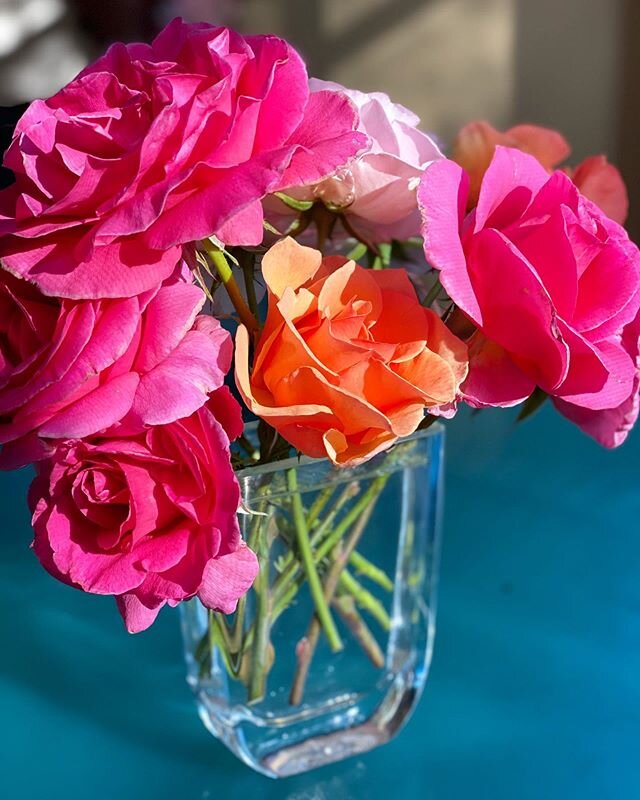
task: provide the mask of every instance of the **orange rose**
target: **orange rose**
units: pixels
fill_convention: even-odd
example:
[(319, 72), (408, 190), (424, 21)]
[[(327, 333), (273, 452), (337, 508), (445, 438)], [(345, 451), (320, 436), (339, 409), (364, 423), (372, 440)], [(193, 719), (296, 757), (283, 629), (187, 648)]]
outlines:
[(269, 294), (267, 321), (255, 349), (253, 371), (249, 371), (249, 333), (242, 325), (238, 330), (236, 341), (236, 383), (248, 407), (280, 432), (285, 439), (309, 457), (329, 457), (336, 465), (355, 465), (390, 447), (397, 438), (412, 433), (423, 418), (425, 409), (453, 402), (468, 369), (467, 347), (449, 331), (434, 312), (421, 306), (404, 269), (373, 271), (337, 255), (323, 258), (321, 253), (286, 238), (272, 247), (263, 259), (262, 269)]

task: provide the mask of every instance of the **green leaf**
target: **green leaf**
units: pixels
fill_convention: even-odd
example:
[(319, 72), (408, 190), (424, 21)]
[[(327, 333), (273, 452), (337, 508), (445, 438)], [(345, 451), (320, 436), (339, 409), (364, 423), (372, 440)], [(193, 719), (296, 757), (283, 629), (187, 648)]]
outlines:
[(548, 398), (548, 394), (538, 387), (536, 388), (529, 398), (523, 403), (521, 410), (517, 418), (517, 422), (523, 421), (533, 415), (542, 405)]
[(419, 430), (423, 430), (428, 429), (432, 425), (439, 421), (440, 417), (436, 416), (437, 415), (426, 414), (420, 423), (418, 427)]
[(214, 301), (213, 293), (209, 287), (206, 280), (202, 274), (201, 270), (199, 265), (194, 268), (193, 272), (196, 282), (200, 287), (203, 291), (209, 303)]
[(279, 231), (272, 225), (267, 221), (265, 219), (263, 222), (263, 227), (266, 231), (270, 233), (278, 236), (282, 236), (283, 234)]
[(269, 425), (264, 420), (260, 420), (258, 427), (258, 437), (260, 445), (260, 463), (264, 464), (289, 458), (291, 446), (280, 436), (276, 430)]
[(380, 243), (378, 246), (383, 267), (385, 268), (389, 266), (391, 259), (392, 247), (390, 243)]
[(440, 281), (439, 273), (438, 273), (434, 282), (430, 288), (425, 298), (422, 302), (423, 307), (430, 307), (432, 303), (436, 300), (441, 291), (442, 287)]
[(347, 255), (348, 260), (358, 261), (367, 253), (367, 247), (363, 242), (358, 242), (353, 248)]
[(281, 192), (275, 192), (275, 196), (279, 199), (286, 205), (291, 208), (298, 211), (303, 212), (310, 210), (314, 204), (314, 201), (307, 201), (297, 200)]

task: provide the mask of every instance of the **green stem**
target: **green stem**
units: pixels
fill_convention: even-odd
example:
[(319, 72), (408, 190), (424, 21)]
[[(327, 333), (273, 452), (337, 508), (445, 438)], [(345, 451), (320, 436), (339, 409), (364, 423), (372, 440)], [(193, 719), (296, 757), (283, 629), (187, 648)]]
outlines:
[(312, 528), (316, 520), (328, 502), (335, 489), (331, 486), (319, 492), (310, 509), (307, 518), (307, 525), (310, 530)]
[[(247, 598), (246, 593), (239, 600), (230, 631), (224, 620), (219, 614), (209, 611), (207, 629), (195, 650), (195, 657), (200, 666), (200, 676), (204, 677), (211, 664), (211, 658), (214, 648), (219, 648), (224, 662), (229, 673), (237, 677), (241, 666), (242, 656), (253, 640), (253, 627), (249, 630), (250, 636), (244, 637), (244, 616), (246, 612)], [(260, 532), (265, 518), (261, 515), (256, 517), (248, 537), (248, 546), (255, 551), (259, 542)], [(260, 508), (264, 510), (264, 502)]]
[(232, 303), (238, 314), (241, 322), (246, 326), (250, 334), (255, 334), (259, 328), (258, 321), (251, 311), (240, 291), (230, 266), (227, 261), (223, 252), (208, 240), (203, 240), (203, 245), (207, 253), (211, 259), (226, 290)]
[(258, 321), (259, 317), (259, 312), (257, 298), (255, 288), (255, 257), (252, 253), (242, 250), (238, 257), (243, 274), (247, 297), (248, 304), (252, 314)]
[(358, 607), (370, 613), (379, 623), (385, 631), (389, 631), (391, 627), (391, 620), (386, 610), (380, 601), (376, 598), (366, 589), (345, 569), (341, 574), (339, 580), (339, 584), (340, 588), (353, 597)]
[[(335, 595), (341, 575), (345, 568), (349, 558), (365, 530), (373, 511), (374, 503), (372, 501), (359, 517), (350, 532), (348, 537), (344, 542), (340, 541), (334, 547), (332, 553), (332, 562), (325, 576), (322, 590), (325, 601), (331, 603)], [(306, 636), (300, 641), (297, 650), (297, 663), (289, 699), (291, 705), (297, 705), (302, 701), (305, 685), (318, 640), (319, 626), (318, 618), (315, 614), (310, 621)]]
[(380, 476), (373, 480), (366, 492), (361, 496), (359, 500), (350, 510), (332, 532), (319, 546), (316, 552), (316, 560), (319, 561), (328, 555), (336, 544), (341, 540), (346, 532), (368, 508), (373, 499), (377, 497), (388, 480), (388, 476)]
[(367, 252), (367, 246), (362, 242), (358, 242), (353, 248), (346, 256), (349, 260), (357, 261), (364, 256)]
[(336, 215), (329, 210), (322, 202), (316, 202), (308, 212), (316, 225), (317, 236), (316, 239), (316, 249), (323, 251), (327, 240), (331, 235), (337, 219)]
[(333, 599), (332, 604), (375, 667), (381, 669), (384, 665), (384, 655), (374, 636), (358, 612), (356, 606), (354, 599), (348, 595), (339, 595)]
[(208, 616), (209, 624), (209, 641), (211, 653), (216, 649), (220, 654), (227, 672), (230, 677), (237, 678), (237, 670), (231, 660), (230, 647), (226, 631), (222, 627), (224, 624), (220, 618), (219, 613), (209, 610)]
[[(312, 548), (316, 548), (322, 540), (338, 514), (346, 503), (357, 494), (358, 488), (357, 483), (351, 482), (343, 491), (329, 512), (318, 527), (313, 532), (310, 540)], [(299, 562), (297, 562), (293, 551), (289, 550), (283, 559), (280, 569), (281, 574), (274, 584), (274, 591), (277, 593), (281, 586), (296, 577), (299, 567)], [(311, 530), (313, 524), (333, 491), (333, 488), (323, 491), (312, 507), (307, 517), (307, 530)], [(322, 500), (319, 508), (313, 508), (318, 503), (318, 499)], [(330, 492), (328, 496), (323, 498), (326, 492)]]
[(207, 630), (196, 647), (195, 654), (195, 658), (198, 664), (198, 671), (200, 680), (203, 680), (209, 676), (211, 668), (211, 661), (212, 651), (210, 643), (210, 630), (208, 625)]
[[(232, 651), (236, 656), (239, 664), (245, 648), (243, 644), (244, 624), (244, 617), (246, 610), (247, 600), (247, 596), (246, 592), (239, 600), (235, 615), (234, 622), (230, 637), (230, 643)], [(264, 519), (263, 515), (256, 515), (249, 534), (247, 544), (250, 549), (255, 551), (258, 546)], [(265, 503), (261, 501), (259, 510), (263, 512), (265, 507)]]
[(240, 445), (250, 457), (253, 461), (258, 461), (260, 457), (259, 452), (246, 436), (240, 435), (237, 440)]
[(363, 575), (370, 580), (378, 585), (385, 590), (389, 592), (393, 591), (394, 585), (392, 581), (386, 573), (358, 552), (353, 552), (350, 558), (350, 563), (359, 575)]
[[(246, 596), (240, 599), (229, 639), (229, 646), (235, 663), (240, 665), (243, 654), (251, 653), (255, 661), (257, 657), (252, 650), (257, 628), (265, 624), (268, 617), (271, 628), (294, 599), (303, 583), (304, 571), (291, 550), (286, 556), (281, 573), (270, 588), (271, 606), (268, 610), (263, 603), (262, 613), (258, 607), (252, 624), (245, 633), (243, 629), (244, 616), (246, 612)], [(329, 536), (325, 536), (339, 512), (357, 491), (358, 485), (354, 482), (349, 483), (332, 506), (331, 510), (312, 534), (310, 542), (315, 554), (315, 561), (318, 565), (325, 559), (339, 540), (349, 532), (350, 528), (359, 521), (370, 505), (374, 503), (386, 482), (386, 477), (375, 479), (344, 519)], [(209, 631), (200, 643), (196, 656), (201, 666), (201, 673), (205, 674), (211, 653), (211, 636), (213, 632)], [(334, 490), (327, 489), (322, 491), (312, 506), (307, 519), (307, 530), (309, 526), (309, 518), (317, 520)], [(258, 548), (261, 530), (265, 518), (257, 515), (248, 538), (248, 544), (255, 552)], [(370, 564), (363, 557), (352, 551), (349, 561), (358, 571), (365, 563)], [(379, 569), (376, 576), (380, 585), (392, 585), (389, 578)], [(259, 583), (260, 577), (254, 586), (257, 600), (259, 593), (264, 591)], [(263, 626), (260, 647), (268, 647), (268, 634), (265, 642)], [(361, 571), (373, 579), (370, 569), (377, 570), (372, 564), (370, 568)], [(260, 691), (256, 678), (255, 690), (259, 697)], [(263, 649), (263, 660), (267, 657)], [(264, 506), (260, 504), (261, 511)]]
[(291, 468), (287, 472), (288, 489), (292, 495), (292, 502), (296, 539), (301, 559), (316, 610), (316, 614), (329, 643), (332, 652), (339, 652), (343, 647), (342, 642), (328, 605), (323, 593), (322, 585), (317, 571), (311, 546), (301, 497), (298, 490), (297, 475), (295, 468)]
[(440, 279), (438, 274), (434, 283), (431, 287), (427, 295), (421, 304), (425, 307), (430, 307), (433, 302), (438, 296), (441, 290), (441, 286)]
[[(251, 651), (251, 660), (248, 690), (248, 698), (250, 703), (259, 701), (264, 697), (266, 684), (267, 668), (266, 660), (269, 641), (271, 621), (271, 597), (269, 583), (269, 545), (266, 532), (261, 524), (256, 550), (259, 564), (259, 572), (253, 586), (256, 602), (253, 644)], [(244, 651), (247, 643), (245, 638), (245, 644)]]
[(385, 242), (378, 245), (382, 262), (383, 269), (389, 267), (391, 261), (392, 249), (391, 243)]
[(372, 268), (376, 270), (386, 269), (389, 265), (391, 260), (391, 243), (380, 243), (378, 246), (379, 254), (375, 257)]
[(230, 638), (230, 644), (231, 650), (238, 658), (242, 648), (242, 640), (244, 617), (247, 599), (247, 593), (239, 599), (237, 607), (233, 626)]
[[(359, 500), (350, 510), (332, 532), (323, 541), (319, 541), (334, 519), (333, 510), (314, 533), (312, 540), (313, 546), (317, 546), (315, 553), (315, 560), (316, 564), (320, 563), (366, 510), (372, 501), (379, 495), (387, 480), (386, 475), (375, 479)], [(294, 586), (300, 572), (300, 566), (298, 562), (292, 562), (282, 573), (276, 581), (273, 588), (274, 600), (274, 608), (278, 614), (282, 612), (281, 605), (283, 601), (283, 596), (289, 593), (289, 585), (293, 582)], [(347, 487), (338, 503), (345, 497), (350, 488)]]

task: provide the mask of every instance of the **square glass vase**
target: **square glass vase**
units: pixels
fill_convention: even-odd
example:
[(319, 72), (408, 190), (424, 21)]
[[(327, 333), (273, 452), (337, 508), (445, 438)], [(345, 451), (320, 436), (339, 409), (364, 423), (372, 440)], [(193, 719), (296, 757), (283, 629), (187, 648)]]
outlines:
[(354, 468), (337, 468), (326, 460), (292, 458), (238, 472), (242, 495), (242, 535), (258, 556), (261, 573), (232, 616), (209, 611), (196, 600), (182, 605), (182, 625), (188, 681), (196, 697), (201, 718), (207, 728), (251, 768), (272, 777), (290, 776), (363, 752), (389, 741), (408, 719), (426, 683), (434, 639), (441, 517), (444, 428), (437, 423), (396, 443), (391, 449)]

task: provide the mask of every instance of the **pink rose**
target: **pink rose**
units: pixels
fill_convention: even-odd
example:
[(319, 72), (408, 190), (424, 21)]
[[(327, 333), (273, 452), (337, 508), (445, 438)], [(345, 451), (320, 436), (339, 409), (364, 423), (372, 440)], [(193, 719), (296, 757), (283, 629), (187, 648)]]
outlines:
[(41, 439), (82, 438), (124, 421), (128, 428), (164, 424), (190, 414), (206, 403), (208, 393), (221, 387), (232, 360), (232, 344), (229, 334), (210, 316), (196, 316), (206, 300), (201, 288), (179, 281), (131, 298), (95, 300), (70, 300), (45, 297), (31, 284), (0, 270), (0, 443), (6, 444), (2, 456), (4, 468), (11, 468), (43, 456)]
[[(427, 260), (440, 271), (441, 283), (453, 301), (477, 329), (469, 339), (470, 374), (462, 389), (465, 399), (474, 406), (509, 406), (522, 402), (537, 386), (559, 401), (559, 409), (565, 413), (568, 405), (598, 413), (613, 424), (611, 411), (631, 401), (637, 390), (637, 336), (622, 336), (628, 325), (636, 319), (640, 305), (640, 254), (622, 227), (607, 218), (592, 202), (583, 197), (564, 172), (548, 174), (536, 159), (515, 149), (498, 147), (481, 185), (477, 208), (465, 217), (469, 179), (453, 161), (441, 161), (428, 167), (418, 192)], [(615, 432), (597, 437), (613, 441)]]
[(421, 175), (428, 164), (443, 157), (436, 143), (429, 136), (417, 129), (420, 119), (404, 106), (392, 102), (386, 94), (377, 92), (368, 94), (355, 90), (346, 89), (337, 83), (310, 79), (311, 92), (330, 91), (350, 99), (357, 107), (360, 117), (358, 129), (369, 138), (370, 144), (365, 153), (346, 164), (331, 177), (312, 187), (287, 193), (301, 200), (317, 199), (342, 212), (353, 229), (366, 240), (375, 243), (403, 240), (419, 235), (420, 219), (416, 199), (416, 191)]
[(74, 298), (133, 296), (158, 285), (172, 272), (181, 255), (182, 244), (215, 235), (228, 244), (259, 244), (263, 234), (261, 198), (283, 185), (296, 185), (321, 179), (363, 147), (367, 139), (353, 130), (357, 115), (348, 101), (327, 92), (309, 97), (306, 70), (298, 54), (284, 41), (272, 36), (243, 37), (227, 29), (173, 20), (151, 44), (116, 45), (51, 99), (32, 103), (18, 124), (4, 164), (16, 174), (16, 183), (0, 194), (0, 255), (9, 270), (36, 283), (44, 294)]
[(604, 446), (610, 448), (616, 447), (623, 443), (629, 433), (636, 423), (640, 409), (640, 314), (623, 329), (621, 340), (622, 346), (634, 360), (636, 370), (631, 394), (617, 406), (608, 409), (594, 410), (569, 403), (555, 397), (553, 403), (559, 411), (586, 433)]
[(231, 437), (243, 429), (238, 406), (225, 387), (214, 394), (210, 404), (191, 416), (164, 426), (153, 427), (135, 437), (91, 439), (61, 443), (50, 460), (41, 463), (30, 491), (30, 505), (33, 513), (34, 551), (46, 569), (57, 579), (89, 593), (115, 595), (129, 632), (137, 632), (150, 626), (165, 602), (171, 606), (197, 595), (206, 607), (232, 613), (240, 596), (251, 586), (257, 572), (257, 558), (241, 540), (236, 513), (239, 502), (239, 487), (230, 463), (228, 436), (216, 416), (228, 426)]

